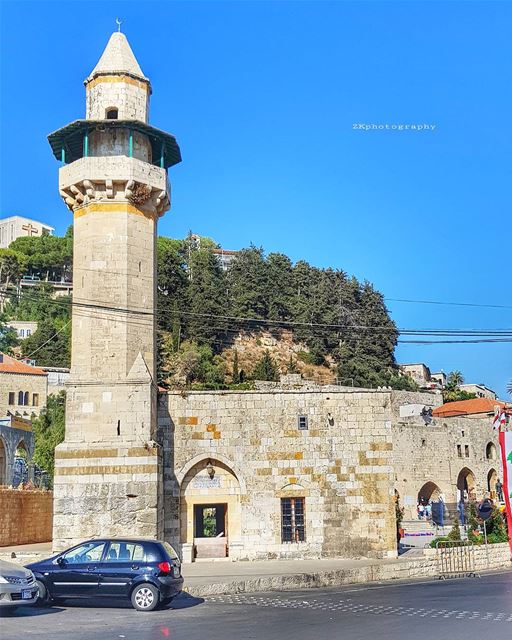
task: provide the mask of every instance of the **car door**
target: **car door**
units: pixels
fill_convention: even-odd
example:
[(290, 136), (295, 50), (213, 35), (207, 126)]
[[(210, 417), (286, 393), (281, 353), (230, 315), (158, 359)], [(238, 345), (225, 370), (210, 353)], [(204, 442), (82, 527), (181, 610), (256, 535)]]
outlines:
[(55, 561), (55, 568), (48, 577), (51, 595), (61, 597), (95, 597), (98, 592), (99, 574), (98, 569), (104, 554), (106, 546), (106, 541), (92, 541), (73, 548), (57, 557)]
[(118, 540), (110, 542), (104, 556), (103, 561), (99, 567), (99, 596), (122, 597), (128, 596), (133, 582), (138, 575), (144, 571), (145, 564), (145, 552), (143, 544), (133, 541), (127, 541)]

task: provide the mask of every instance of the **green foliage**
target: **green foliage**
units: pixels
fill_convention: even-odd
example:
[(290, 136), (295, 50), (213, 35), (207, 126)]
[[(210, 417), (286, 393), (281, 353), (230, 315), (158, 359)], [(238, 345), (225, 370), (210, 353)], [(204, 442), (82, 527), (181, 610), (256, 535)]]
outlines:
[(64, 237), (47, 235), (36, 237), (20, 237), (10, 244), (10, 249), (23, 255), (26, 261), (26, 272), (31, 276), (50, 281), (72, 281), (72, 267), (73, 239), (72, 232), (69, 228)]
[(238, 359), (238, 353), (235, 349), (233, 360), (232, 379), (232, 385), (236, 385), (240, 383), (240, 375)]
[(256, 364), (252, 372), (251, 377), (253, 380), (270, 381), (277, 381), (279, 378), (279, 371), (277, 366), (267, 349), (262, 357)]
[(453, 541), (460, 541), (461, 539), (461, 535), (459, 519), (456, 515), (454, 518), (452, 527), (447, 537), (448, 540)]
[(68, 321), (59, 323), (54, 323), (51, 319), (47, 319), (40, 322), (36, 331), (29, 337), (22, 341), (22, 354), (26, 357), (34, 357), (36, 363), (40, 366), (69, 367), (71, 356), (71, 326)]
[[(440, 536), (433, 538), (429, 545), (432, 548), (437, 548), (437, 544), (439, 543), (448, 542), (449, 540), (448, 536)], [(442, 543), (438, 546), (442, 547)]]
[(13, 284), (17, 284), (27, 268), (27, 259), (24, 254), (11, 248), (7, 249), (0, 249), (0, 286), (6, 289)]
[(452, 390), (445, 390), (443, 393), (443, 401), (446, 403), (452, 402), (472, 399), (476, 398), (476, 394), (471, 392), (466, 392), (468, 391), (457, 389)]
[(448, 374), (446, 386), (447, 390), (452, 391), (457, 390), (460, 385), (464, 383), (464, 379), (462, 374), (459, 370), (454, 370)]
[(53, 479), (54, 467), (55, 447), (64, 440), (65, 424), (65, 406), (66, 394), (62, 390), (59, 394), (48, 396), (46, 407), (42, 410), (40, 416), (33, 420), (33, 427), (35, 442), (34, 462), (40, 467), (48, 472), (50, 479)]
[(287, 373), (290, 374), (294, 374), (298, 373), (298, 370), (297, 365), (291, 354), (290, 357), (287, 367)]
[(0, 319), (0, 351), (8, 354), (12, 351), (13, 347), (18, 346), (19, 342), (16, 331), (12, 328), (8, 326)]

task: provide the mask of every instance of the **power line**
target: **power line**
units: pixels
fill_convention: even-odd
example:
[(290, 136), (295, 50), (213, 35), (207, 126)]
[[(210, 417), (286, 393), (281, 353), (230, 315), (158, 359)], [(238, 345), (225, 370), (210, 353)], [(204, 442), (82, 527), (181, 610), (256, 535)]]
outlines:
[(451, 306), (473, 307), (480, 308), (508, 309), (512, 309), (512, 305), (500, 305), (494, 304), (458, 302), (445, 301), (423, 300), (419, 300), (395, 298), (391, 298), (385, 297), (384, 301), (418, 304), (440, 305)]

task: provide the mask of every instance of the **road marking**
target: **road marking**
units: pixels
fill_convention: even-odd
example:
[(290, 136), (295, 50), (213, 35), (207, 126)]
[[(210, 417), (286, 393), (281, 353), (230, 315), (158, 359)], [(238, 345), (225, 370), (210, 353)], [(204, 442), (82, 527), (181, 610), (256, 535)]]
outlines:
[(477, 620), (504, 623), (512, 621), (512, 613), (506, 612), (483, 612), (463, 610), (432, 609), (398, 606), (366, 604), (353, 602), (350, 598), (336, 601), (301, 600), (272, 597), (265, 598), (250, 596), (241, 596), (221, 595), (208, 598), (207, 602), (214, 604), (252, 605), (266, 607), (293, 609), (306, 609), (318, 611), (335, 612), (368, 613), (378, 615), (395, 615), (400, 616), (440, 618), (462, 620)]

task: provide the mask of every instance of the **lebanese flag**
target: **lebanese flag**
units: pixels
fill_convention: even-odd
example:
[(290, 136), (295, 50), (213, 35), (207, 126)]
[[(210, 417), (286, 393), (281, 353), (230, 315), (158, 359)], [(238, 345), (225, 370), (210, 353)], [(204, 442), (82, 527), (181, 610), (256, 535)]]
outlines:
[(511, 505), (512, 501), (512, 432), (508, 431), (500, 431), (499, 436), (499, 442), (501, 451), (503, 470), (503, 491), (505, 500), (507, 521), (509, 537), (509, 544), (512, 553), (512, 509)]

